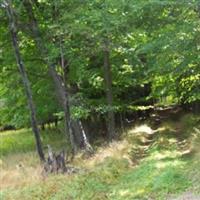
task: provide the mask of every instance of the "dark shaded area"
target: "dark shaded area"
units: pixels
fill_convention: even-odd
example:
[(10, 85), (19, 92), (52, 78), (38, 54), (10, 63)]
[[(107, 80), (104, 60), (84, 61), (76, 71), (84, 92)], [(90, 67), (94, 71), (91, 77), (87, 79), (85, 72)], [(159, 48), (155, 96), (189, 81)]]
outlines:
[(13, 125), (5, 125), (0, 127), (0, 132), (11, 130), (16, 130), (16, 127)]

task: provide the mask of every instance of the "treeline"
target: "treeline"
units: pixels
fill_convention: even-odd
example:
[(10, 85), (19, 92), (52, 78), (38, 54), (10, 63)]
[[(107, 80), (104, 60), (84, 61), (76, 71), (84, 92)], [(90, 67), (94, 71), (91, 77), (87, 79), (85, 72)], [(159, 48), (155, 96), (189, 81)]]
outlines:
[(158, 105), (180, 104), (178, 105), (198, 104), (200, 96), (200, 4), (198, 0), (187, 1), (167, 0), (88, 0), (84, 1), (80, 0), (44, 0), (40, 1), (34, 0), (2, 0), (0, 4), (1, 33), (0, 40), (0, 126), (8, 124), (19, 128), (21, 127), (30, 126), (30, 118), (37, 145), (37, 149), (41, 159), (44, 160), (39, 127), (44, 128), (45, 123), (56, 122), (62, 118), (65, 126), (64, 131), (71, 145), (73, 156), (80, 148), (90, 152), (92, 148), (87, 137), (88, 132), (94, 131), (89, 137), (95, 137), (100, 129), (110, 142), (119, 137), (118, 127), (123, 128), (123, 121), (128, 120), (128, 116), (136, 113), (138, 118), (148, 114), (153, 106)]

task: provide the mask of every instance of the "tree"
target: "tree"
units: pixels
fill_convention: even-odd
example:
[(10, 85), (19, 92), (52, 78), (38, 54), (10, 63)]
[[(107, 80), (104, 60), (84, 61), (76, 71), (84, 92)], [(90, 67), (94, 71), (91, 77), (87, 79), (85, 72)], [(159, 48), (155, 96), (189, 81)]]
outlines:
[[(119, 115), (122, 122), (129, 113), (136, 118), (150, 105), (178, 103), (185, 104), (199, 101), (199, 72), (199, 0), (188, 1), (163, 0), (131, 0), (127, 1), (121, 0), (92, 0), (84, 1), (80, 0), (54, 1), (47, 0), (43, 1), (23, 0), (23, 6), (19, 6), (19, 0), (13, 0), (15, 7), (15, 13), (20, 31), (18, 35), (21, 46), (21, 52), (32, 87), (33, 97), (37, 106), (36, 111), (39, 117), (39, 121), (43, 121), (55, 112), (59, 112), (65, 116), (65, 132), (77, 148), (82, 146), (87, 146), (86, 133), (82, 128), (88, 128), (92, 140), (99, 134), (104, 135), (104, 128), (107, 128), (107, 136), (111, 140), (117, 137), (116, 131), (119, 125)], [(2, 124), (7, 122), (17, 124), (20, 120), (21, 126), (27, 124), (27, 115), (25, 107), (25, 100), (23, 96), (22, 87), (16, 89), (11, 85), (16, 85), (19, 81), (8, 42), (4, 16), (2, 16), (3, 22), (1, 27), (0, 56), (1, 73), (0, 100), (4, 106), (0, 111)], [(14, 118), (8, 111), (15, 112)], [(48, 77), (49, 71), (54, 81)], [(54, 97), (57, 92), (58, 100)], [(56, 87), (56, 92), (51, 89)]]
[(32, 128), (33, 130), (36, 142), (37, 151), (41, 161), (45, 161), (44, 153), (43, 153), (39, 130), (38, 128), (36, 116), (34, 104), (32, 97), (32, 93), (29, 80), (26, 73), (24, 64), (22, 60), (19, 48), (18, 36), (16, 23), (12, 6), (12, 2), (8, 0), (9, 1), (5, 1), (4, 5), (6, 6), (6, 9), (9, 20), (10, 29), (11, 37), (13, 45), (13, 48), (15, 52), (16, 61), (18, 65), (19, 70), (22, 78), (27, 98), (30, 111)]
[[(72, 119), (70, 111), (70, 94), (68, 84), (68, 79), (69, 79), (67, 71), (68, 65), (67, 61), (64, 56), (63, 52), (62, 39), (62, 35), (61, 35), (59, 40), (56, 40), (55, 45), (58, 44), (58, 53), (60, 62), (59, 64), (53, 59), (57, 59), (57, 57), (52, 59), (48, 57), (48, 49), (43, 41), (43, 38), (40, 32), (38, 24), (36, 19), (34, 15), (32, 4), (31, 5), (30, 1), (24, 0), (23, 3), (28, 15), (30, 24), (31, 24), (31, 30), (34, 36), (34, 38), (36, 42), (39, 49), (42, 50), (42, 55), (46, 58), (45, 61), (53, 78), (57, 91), (58, 91), (61, 102), (63, 108), (65, 125), (65, 135), (69, 134), (69, 137), (72, 149), (72, 155), (74, 155), (76, 151), (76, 148), (81, 146), (87, 150), (91, 151), (91, 147), (88, 142), (86, 136), (85, 132), (84, 132), (80, 122), (79, 123), (73, 120)], [(57, 34), (55, 37), (59, 37)], [(54, 12), (53, 15), (55, 17)], [(82, 141), (80, 142), (77, 141)]]

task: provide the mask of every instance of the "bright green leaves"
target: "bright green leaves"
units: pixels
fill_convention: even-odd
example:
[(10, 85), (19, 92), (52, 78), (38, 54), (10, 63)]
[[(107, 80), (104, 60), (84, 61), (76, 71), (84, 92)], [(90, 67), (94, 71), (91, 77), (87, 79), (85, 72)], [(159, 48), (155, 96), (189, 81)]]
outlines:
[[(47, 67), (43, 60), (48, 59), (57, 66), (56, 70), (61, 77), (64, 72), (61, 66), (61, 49), (68, 72), (67, 85), (77, 85), (78, 93), (83, 100), (81, 105), (74, 105), (72, 112), (76, 118), (89, 116), (92, 112), (103, 113), (107, 112), (103, 79), (103, 49), (105, 39), (109, 40), (110, 60), (113, 81), (114, 109), (134, 107), (148, 102), (148, 98), (153, 98), (157, 101), (170, 98), (170, 102), (190, 102), (200, 99), (199, 82), (200, 66), (200, 17), (198, 7), (198, 0), (187, 1), (167, 0), (90, 0), (85, 1), (79, 0), (56, 1), (44, 0), (38, 1), (39, 6), (34, 5), (34, 9), (45, 45), (48, 50), (47, 58), (43, 58), (33, 41), (30, 29), (30, 24), (23, 8), (18, 0), (13, 0), (20, 30), (20, 48), (33, 91), (33, 96), (36, 101), (38, 115), (40, 120), (47, 117), (51, 113), (60, 112), (52, 81), (49, 76)], [(7, 23), (4, 11), (0, 11), (2, 22), (0, 29), (0, 101), (4, 100), (4, 106), (0, 111), (3, 121), (12, 121), (21, 120), (22, 124), (27, 124), (27, 117), (26, 104), (23, 92), (11, 46)]]

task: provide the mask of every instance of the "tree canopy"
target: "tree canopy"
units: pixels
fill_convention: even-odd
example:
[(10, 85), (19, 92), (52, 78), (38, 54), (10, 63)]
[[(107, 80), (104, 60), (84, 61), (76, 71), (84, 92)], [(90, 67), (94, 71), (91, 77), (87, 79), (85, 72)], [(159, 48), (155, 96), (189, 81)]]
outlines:
[[(18, 127), (29, 126), (29, 115), (22, 81), (17, 68), (9, 30), (9, 22), (6, 12), (6, 8), (8, 1), (12, 5), (17, 26), (20, 51), (30, 82), (39, 123), (49, 119), (49, 116), (59, 115), (63, 116), (62, 100), (56, 92), (57, 88), (50, 75), (48, 63), (54, 66), (57, 76), (66, 87), (69, 94), (69, 102), (71, 117), (76, 120), (85, 119), (91, 119), (95, 114), (106, 118), (106, 113), (113, 112), (113, 114), (137, 110), (149, 105), (162, 104), (183, 104), (195, 102), (200, 100), (200, 5), (198, 0), (116, 0), (53, 0), (15, 0), (9, 1), (3, 0), (0, 4), (1, 8), (0, 13), (1, 24), (0, 31), (0, 125), (12, 124)], [(27, 1), (30, 4), (37, 24), (43, 46), (38, 46), (34, 33), (34, 27), (26, 5)], [(108, 52), (107, 56), (108, 68), (104, 71), (105, 61), (105, 48)], [(109, 79), (106, 83), (106, 74)]]

